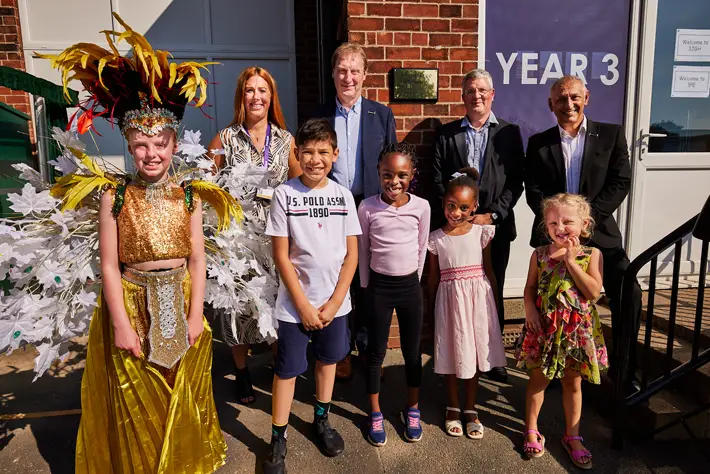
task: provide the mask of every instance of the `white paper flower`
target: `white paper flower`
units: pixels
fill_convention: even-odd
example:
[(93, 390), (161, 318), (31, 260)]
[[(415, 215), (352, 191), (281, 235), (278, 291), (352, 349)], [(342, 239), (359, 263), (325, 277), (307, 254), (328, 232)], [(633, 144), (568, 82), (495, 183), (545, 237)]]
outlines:
[[(195, 161), (195, 166), (202, 170), (211, 171), (215, 166), (215, 162), (208, 158), (197, 158)], [(211, 181), (215, 179), (213, 174), (211, 173), (205, 175), (202, 179)]]
[(0, 262), (8, 262), (13, 259), (14, 253), (14, 247), (7, 243), (2, 243), (0, 246)]
[(57, 262), (49, 260), (44, 262), (37, 268), (36, 275), (40, 283), (44, 285), (47, 288), (61, 288), (68, 284), (70, 275), (65, 266)]
[(44, 182), (39, 172), (25, 163), (16, 163), (11, 165), (14, 170), (20, 171), (19, 178), (26, 181), (34, 187), (35, 189), (44, 190), (49, 188), (49, 183)]
[(60, 145), (65, 148), (71, 147), (77, 149), (81, 151), (85, 151), (86, 145), (79, 139), (74, 131), (65, 131), (58, 127), (53, 127), (52, 132), (52, 138)]
[(34, 368), (36, 375), (33, 382), (43, 375), (46, 370), (50, 368), (53, 362), (58, 359), (63, 361), (68, 353), (65, 348), (63, 352), (61, 344), (54, 344), (46, 343), (38, 346), (37, 349), (39, 354), (35, 359), (35, 366)]
[(72, 217), (70, 211), (64, 212), (56, 211), (50, 218), (50, 220), (57, 224), (61, 228), (62, 236), (65, 237), (67, 236), (69, 232), (68, 223), (72, 223)]
[(5, 237), (3, 236), (9, 237), (13, 240), (17, 240), (25, 236), (25, 232), (18, 230), (16, 226), (12, 226), (3, 224), (0, 224), (0, 237)]
[(22, 334), (27, 331), (31, 330), (32, 322), (28, 320), (18, 320), (17, 315), (12, 319), (0, 319), (0, 351), (3, 352), (7, 350), (11, 351), (17, 348), (23, 339)]
[(98, 306), (97, 298), (97, 294), (93, 292), (86, 292), (83, 288), (75, 298), (75, 300), (82, 305), (83, 308), (88, 309), (92, 309)]
[(31, 184), (28, 183), (23, 186), (21, 194), (11, 193), (7, 195), (8, 200), (13, 204), (10, 207), (13, 211), (21, 213), (26, 216), (30, 214), (51, 210), (60, 202), (50, 196), (48, 190), (37, 193), (35, 189)]
[(185, 130), (183, 136), (179, 141), (178, 148), (178, 152), (189, 158), (185, 161), (190, 161), (205, 154), (208, 151), (200, 144), (201, 136), (201, 131)]
[(64, 175), (70, 174), (75, 172), (79, 167), (73, 156), (73, 155), (64, 154), (59, 156), (54, 160), (47, 161), (48, 163), (54, 166), (54, 168)]

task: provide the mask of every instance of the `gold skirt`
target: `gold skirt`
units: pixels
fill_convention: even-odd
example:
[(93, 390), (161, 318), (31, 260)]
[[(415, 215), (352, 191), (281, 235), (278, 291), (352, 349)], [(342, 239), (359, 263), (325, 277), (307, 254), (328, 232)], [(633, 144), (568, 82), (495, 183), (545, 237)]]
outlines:
[[(210, 326), (204, 321), (205, 329), (197, 341), (174, 367), (166, 369), (150, 363), (144, 355), (138, 359), (129, 352), (116, 348), (110, 314), (103, 295), (91, 321), (86, 364), (82, 380), (81, 395), (82, 415), (77, 439), (76, 456), (76, 473), (106, 474), (115, 473), (176, 474), (204, 474), (213, 472), (225, 463), (226, 447), (218, 421), (213, 395), (211, 370), (212, 364), (212, 339)], [(125, 308), (132, 325), (141, 339), (144, 354), (147, 348), (147, 330), (150, 326), (146, 288), (122, 279)], [(182, 281), (185, 309), (185, 314), (189, 314), (191, 279), (187, 271)]]

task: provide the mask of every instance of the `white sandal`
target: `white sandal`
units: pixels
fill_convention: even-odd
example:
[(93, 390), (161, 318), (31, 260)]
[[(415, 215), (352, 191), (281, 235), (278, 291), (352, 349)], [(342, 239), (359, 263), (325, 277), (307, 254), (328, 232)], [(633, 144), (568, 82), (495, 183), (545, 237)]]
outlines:
[[(483, 438), (484, 427), (481, 423), (472, 421), (466, 422), (466, 435), (468, 438), (478, 440)], [(478, 418), (478, 412), (475, 410), (464, 410), (464, 415), (470, 414)]]
[[(445, 424), (445, 429), (447, 434), (454, 437), (459, 437), (463, 435), (463, 426), (461, 421), (457, 419), (458, 420), (450, 420), (446, 419)], [(462, 412), (459, 408), (449, 407), (447, 405), (446, 409), (447, 413), (450, 411), (460, 413)], [(458, 429), (458, 431), (454, 431), (454, 429)]]

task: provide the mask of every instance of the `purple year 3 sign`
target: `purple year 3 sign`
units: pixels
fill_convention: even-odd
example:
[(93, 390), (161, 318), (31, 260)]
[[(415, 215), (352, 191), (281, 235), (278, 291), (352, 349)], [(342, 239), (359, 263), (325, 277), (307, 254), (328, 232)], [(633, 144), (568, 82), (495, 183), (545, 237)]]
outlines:
[(590, 93), (590, 102), (585, 114), (593, 120), (620, 124), (623, 120), (626, 82), (628, 31), (630, 12), (630, 0), (597, 0), (584, 2), (565, 0), (487, 0), (486, 4), (485, 33), (485, 65), (493, 77), (495, 92), (493, 110), (495, 115), (520, 126), (525, 142), (529, 136), (553, 126), (556, 122), (548, 107), (549, 88), (555, 80), (565, 74), (572, 74), (583, 78)]

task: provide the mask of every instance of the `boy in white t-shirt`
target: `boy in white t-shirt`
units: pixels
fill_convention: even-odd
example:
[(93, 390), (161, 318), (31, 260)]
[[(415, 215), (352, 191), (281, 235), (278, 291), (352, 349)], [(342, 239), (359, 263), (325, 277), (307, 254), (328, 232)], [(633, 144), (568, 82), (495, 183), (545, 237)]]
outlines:
[(313, 427), (320, 448), (327, 456), (337, 456), (344, 451), (344, 441), (328, 421), (328, 417), (337, 363), (350, 352), (349, 333), (346, 316), (351, 310), (349, 288), (358, 263), (357, 238), (361, 230), (353, 197), (350, 191), (327, 177), (338, 156), (337, 135), (326, 119), (311, 119), (302, 125), (295, 137), (298, 160), (304, 174), (279, 186), (274, 192), (266, 234), (272, 237), (273, 255), (281, 280), (275, 311), (278, 321), (278, 347), (274, 370), (272, 412), (272, 429), (271, 452), (264, 465), (265, 474), (285, 472), (286, 432), (297, 377), (307, 369), (307, 345), (312, 342), (315, 355), (316, 401)]

